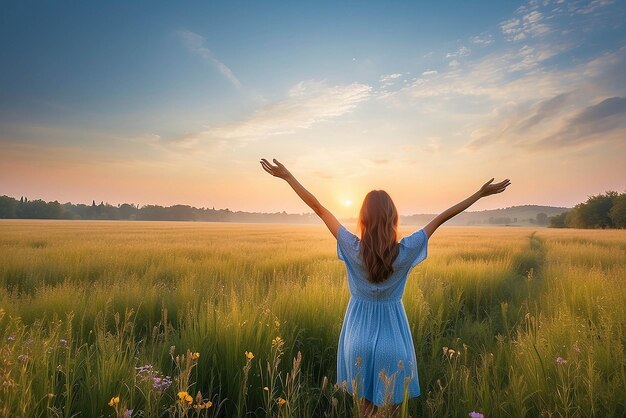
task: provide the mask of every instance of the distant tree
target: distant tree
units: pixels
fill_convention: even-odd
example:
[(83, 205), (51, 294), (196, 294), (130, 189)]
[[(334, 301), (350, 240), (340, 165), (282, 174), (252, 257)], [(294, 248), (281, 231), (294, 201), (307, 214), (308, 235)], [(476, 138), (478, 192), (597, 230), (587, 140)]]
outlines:
[(626, 192), (625, 192), (614, 197), (613, 201), (613, 205), (610, 210), (609, 215), (614, 227), (621, 228), (626, 228)]
[(575, 209), (579, 211), (580, 220), (583, 228), (607, 228), (612, 226), (612, 221), (609, 215), (611, 209), (613, 205), (613, 199), (617, 197), (617, 193), (610, 191), (603, 195), (590, 196), (587, 201)]
[(548, 217), (546, 213), (541, 212), (536, 215), (536, 220), (538, 225), (547, 225), (548, 223)]
[(18, 202), (14, 198), (7, 196), (0, 196), (0, 218), (5, 219), (11, 219), (16, 217), (16, 213)]
[(132, 219), (136, 216), (137, 210), (133, 205), (127, 204), (126, 203), (119, 206), (118, 211), (119, 215), (119, 219)]
[(549, 218), (550, 225), (548, 226), (555, 228), (565, 228), (566, 226), (566, 217), (568, 212), (563, 212), (563, 213), (553, 216)]

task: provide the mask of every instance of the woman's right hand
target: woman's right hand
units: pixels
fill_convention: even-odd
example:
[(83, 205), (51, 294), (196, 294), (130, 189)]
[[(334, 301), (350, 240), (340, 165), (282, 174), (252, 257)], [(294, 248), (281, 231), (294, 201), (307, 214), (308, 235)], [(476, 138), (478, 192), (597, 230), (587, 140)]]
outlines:
[(293, 175), (288, 171), (286, 167), (277, 160), (273, 158), (273, 162), (277, 165), (274, 166), (265, 159), (263, 158), (260, 162), (264, 170), (270, 174), (276, 177), (282, 178), (282, 179), (286, 180)]
[(485, 197), (494, 194), (500, 193), (504, 191), (510, 184), (510, 180), (506, 179), (501, 182), (493, 184), (494, 178), (483, 185), (479, 191), (481, 197)]

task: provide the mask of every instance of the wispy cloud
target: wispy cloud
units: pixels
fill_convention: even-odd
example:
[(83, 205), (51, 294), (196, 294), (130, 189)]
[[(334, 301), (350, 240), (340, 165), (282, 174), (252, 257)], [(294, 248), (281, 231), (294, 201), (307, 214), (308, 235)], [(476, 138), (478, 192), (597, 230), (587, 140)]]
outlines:
[(189, 141), (197, 141), (202, 139), (243, 140), (253, 140), (283, 134), (292, 133), (302, 129), (308, 129), (321, 122), (336, 118), (351, 111), (361, 103), (369, 99), (372, 88), (368, 84), (354, 83), (347, 85), (328, 86), (325, 82), (313, 81), (302, 81), (291, 88), (285, 99), (268, 104), (261, 107), (248, 117), (239, 121), (212, 127), (197, 133), (185, 135), (184, 140)]
[(470, 49), (464, 46), (461, 46), (458, 50), (453, 52), (449, 52), (446, 54), (446, 58), (464, 57), (469, 55), (471, 51)]
[(210, 63), (217, 68), (219, 72), (231, 82), (237, 89), (241, 89), (242, 85), (238, 78), (234, 74), (232, 70), (225, 64), (216, 58), (212, 52), (205, 46), (205, 38), (199, 34), (186, 30), (178, 31), (178, 36), (189, 51), (199, 56), (207, 62)]
[(379, 80), (380, 86), (383, 89), (394, 85), (399, 79), (403, 75), (400, 73), (394, 73), (390, 74), (382, 75)]
[(492, 35), (487, 35), (483, 36), (475, 36), (470, 39), (471, 44), (479, 45), (483, 46), (492, 44), (494, 41)]

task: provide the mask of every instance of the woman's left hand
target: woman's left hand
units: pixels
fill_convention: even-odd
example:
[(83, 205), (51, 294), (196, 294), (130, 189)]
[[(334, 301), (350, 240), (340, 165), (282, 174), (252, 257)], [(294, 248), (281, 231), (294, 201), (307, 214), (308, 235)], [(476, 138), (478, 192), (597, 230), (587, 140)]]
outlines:
[(504, 181), (497, 183), (493, 184), (494, 178), (483, 185), (479, 191), (480, 197), (484, 197), (495, 194), (503, 192), (510, 184), (510, 179), (505, 179)]
[(260, 163), (265, 171), (272, 175), (286, 180), (293, 175), (288, 171), (286, 167), (277, 160), (273, 158), (273, 162), (277, 165), (274, 166), (265, 159), (261, 159)]

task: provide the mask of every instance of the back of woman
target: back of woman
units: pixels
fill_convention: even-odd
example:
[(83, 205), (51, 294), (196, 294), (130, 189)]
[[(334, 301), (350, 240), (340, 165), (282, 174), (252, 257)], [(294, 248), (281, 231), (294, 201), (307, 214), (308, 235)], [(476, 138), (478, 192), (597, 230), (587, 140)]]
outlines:
[(339, 340), (337, 364), (338, 382), (345, 385), (350, 392), (366, 399), (378, 406), (401, 403), (405, 395), (405, 385), (410, 397), (418, 396), (420, 392), (414, 346), (402, 299), (408, 273), (411, 268), (427, 257), (427, 241), (425, 233), (421, 230), (401, 240), (399, 244), (398, 254), (393, 263), (393, 271), (385, 281), (375, 283), (368, 280), (368, 272), (359, 253), (361, 242), (357, 237), (341, 226), (338, 233), (337, 244), (339, 259), (343, 260), (346, 266), (351, 297), (346, 312)]

